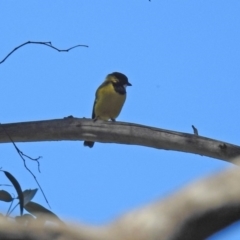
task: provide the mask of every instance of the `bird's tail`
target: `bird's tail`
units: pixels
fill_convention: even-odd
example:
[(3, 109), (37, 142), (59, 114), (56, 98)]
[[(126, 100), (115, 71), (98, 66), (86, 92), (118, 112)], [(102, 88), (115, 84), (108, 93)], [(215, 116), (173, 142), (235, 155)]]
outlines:
[(87, 146), (91, 148), (94, 146), (94, 142), (88, 141), (84, 141), (84, 146)]

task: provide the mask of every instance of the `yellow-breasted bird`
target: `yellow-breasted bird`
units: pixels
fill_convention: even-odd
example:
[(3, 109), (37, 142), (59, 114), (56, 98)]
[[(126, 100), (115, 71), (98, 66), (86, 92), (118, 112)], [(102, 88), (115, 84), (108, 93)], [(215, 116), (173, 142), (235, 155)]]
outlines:
[[(104, 120), (108, 121), (110, 118), (113, 122), (117, 118), (120, 113), (124, 103), (126, 99), (126, 87), (129, 86), (133, 86), (128, 82), (128, 78), (123, 74), (119, 72), (114, 72), (112, 73), (107, 75), (106, 79), (105, 80), (98, 88), (95, 95), (95, 101), (93, 107), (92, 115), (92, 119), (95, 121), (98, 119)], [(92, 148), (94, 144), (94, 142), (88, 141), (84, 141), (84, 146), (88, 146), (88, 147)]]

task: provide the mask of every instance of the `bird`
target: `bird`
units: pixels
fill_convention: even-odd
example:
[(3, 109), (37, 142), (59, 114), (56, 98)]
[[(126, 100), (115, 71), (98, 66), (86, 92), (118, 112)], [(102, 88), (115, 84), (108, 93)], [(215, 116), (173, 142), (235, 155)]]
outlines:
[[(132, 85), (128, 80), (127, 76), (122, 73), (118, 72), (114, 72), (112, 73), (107, 75), (104, 82), (100, 85), (96, 91), (95, 95), (95, 99), (92, 112), (92, 118), (94, 122), (99, 119), (102, 120), (108, 121), (109, 120), (115, 121), (118, 116), (120, 113), (126, 99), (126, 87), (128, 86), (132, 86)], [(90, 141), (84, 141), (84, 146), (88, 146), (88, 147), (92, 148), (94, 144), (94, 142)]]

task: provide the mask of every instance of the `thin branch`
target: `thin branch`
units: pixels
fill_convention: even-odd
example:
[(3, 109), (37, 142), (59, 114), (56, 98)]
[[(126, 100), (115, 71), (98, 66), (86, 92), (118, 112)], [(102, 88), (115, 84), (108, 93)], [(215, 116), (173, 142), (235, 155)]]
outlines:
[(37, 184), (44, 197), (45, 200), (49, 207), (50, 208), (51, 208), (46, 196), (41, 186), (36, 177), (31, 170), (27, 167), (25, 158), (23, 157), (26, 157), (31, 160), (34, 161), (36, 161), (38, 165), (38, 170), (40, 173), (40, 164), (38, 160), (42, 157), (40, 156), (36, 158), (32, 158), (25, 154), (16, 146), (15, 142), (14, 142), (9, 134), (3, 125), (3, 124), (0, 123), (1, 128), (7, 136), (13, 145), (18, 154), (23, 161), (24, 165), (24, 166), (27, 170), (32, 176)]
[(193, 125), (192, 124), (193, 131), (195, 135), (199, 135), (198, 132), (197, 128)]
[(0, 64), (1, 64), (12, 54), (17, 50), (22, 47), (28, 44), (38, 44), (47, 46), (56, 50), (59, 52), (67, 52), (75, 48), (80, 47), (89, 47), (86, 45), (78, 45), (71, 47), (67, 49), (60, 49), (54, 46), (53, 46), (51, 42), (44, 42), (32, 41), (28, 41), (16, 47), (1, 61), (0, 60)]
[[(155, 148), (158, 149), (170, 150), (191, 153), (232, 162), (232, 159), (240, 155), (240, 146), (235, 145), (221, 141), (200, 136), (194, 134), (184, 133), (151, 127), (132, 123), (114, 122), (103, 121), (99, 120), (95, 122), (89, 119), (71, 118), (66, 118), (64, 119), (59, 119), (43, 121), (27, 122), (19, 123), (3, 124), (4, 127), (14, 140), (16, 142), (26, 142), (49, 141), (69, 140), (74, 141), (79, 140), (83, 140), (106, 143), (113, 143), (137, 145)], [(0, 128), (0, 143), (5, 143), (10, 142), (9, 139), (4, 132)]]

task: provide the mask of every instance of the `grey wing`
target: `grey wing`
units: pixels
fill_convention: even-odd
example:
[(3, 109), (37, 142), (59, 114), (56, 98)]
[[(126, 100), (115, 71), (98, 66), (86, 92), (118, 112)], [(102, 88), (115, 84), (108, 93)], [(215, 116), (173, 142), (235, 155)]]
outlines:
[(92, 112), (92, 119), (95, 119), (96, 115), (95, 117), (95, 111), (94, 111), (96, 103), (96, 99), (95, 99)]

